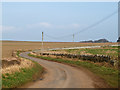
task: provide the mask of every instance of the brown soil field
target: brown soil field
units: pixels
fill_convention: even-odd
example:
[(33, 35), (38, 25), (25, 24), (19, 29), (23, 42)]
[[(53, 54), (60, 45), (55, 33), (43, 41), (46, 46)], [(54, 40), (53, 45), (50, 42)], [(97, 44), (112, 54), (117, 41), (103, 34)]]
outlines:
[[(12, 56), (12, 52), (15, 50), (21, 49), (24, 50), (29, 50), (40, 49), (42, 46), (41, 42), (37, 42), (23, 41), (2, 41), (2, 58), (11, 58)], [(116, 43), (86, 43), (72, 42), (44, 42), (44, 49), (51, 48), (58, 48), (69, 47), (73, 47), (88, 46), (101, 45), (105, 45), (118, 44)]]

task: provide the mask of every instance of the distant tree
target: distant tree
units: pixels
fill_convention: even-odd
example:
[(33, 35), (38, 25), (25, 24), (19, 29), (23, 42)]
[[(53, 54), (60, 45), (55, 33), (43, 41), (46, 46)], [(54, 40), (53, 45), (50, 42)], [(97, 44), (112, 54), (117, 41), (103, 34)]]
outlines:
[(106, 39), (98, 39), (100, 40), (91, 41), (93, 40), (85, 41), (80, 41), (83, 43), (105, 43), (110, 42)]
[(87, 41), (80, 41), (83, 43), (93, 43), (93, 41), (91, 40)]
[(94, 43), (103, 43), (110, 42), (106, 39), (98, 39), (100, 40), (95, 40)]
[(117, 41), (118, 42), (120, 42), (120, 36)]

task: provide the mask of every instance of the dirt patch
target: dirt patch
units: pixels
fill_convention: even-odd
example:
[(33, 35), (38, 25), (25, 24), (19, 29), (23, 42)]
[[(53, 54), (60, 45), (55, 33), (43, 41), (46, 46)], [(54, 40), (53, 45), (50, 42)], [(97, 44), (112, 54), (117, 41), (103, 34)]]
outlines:
[(17, 60), (16, 58), (9, 59), (11, 58), (7, 59), (5, 58), (3, 59), (2, 60), (2, 68), (6, 68), (13, 65), (20, 65), (21, 64), (21, 60)]
[(91, 77), (94, 82), (95, 88), (113, 88), (109, 86), (105, 81), (105, 80), (92, 73), (92, 72), (87, 69), (82, 67), (79, 67), (75, 66), (86, 73)]

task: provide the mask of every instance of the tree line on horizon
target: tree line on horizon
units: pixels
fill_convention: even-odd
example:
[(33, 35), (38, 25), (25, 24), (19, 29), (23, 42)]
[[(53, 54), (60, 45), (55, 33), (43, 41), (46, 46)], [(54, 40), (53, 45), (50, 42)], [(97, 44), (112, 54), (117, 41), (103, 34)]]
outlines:
[[(93, 40), (95, 41), (91, 40), (85, 41), (81, 41), (79, 42), (86, 43), (104, 43), (111, 42), (106, 39), (100, 39), (98, 40)], [(120, 36), (117, 41), (118, 42), (120, 42)]]
[(120, 42), (120, 36), (117, 41), (118, 42)]
[(101, 39), (97, 40), (93, 40), (95, 41), (91, 40), (85, 41), (80, 41), (83, 43), (105, 43), (110, 42), (106, 39)]

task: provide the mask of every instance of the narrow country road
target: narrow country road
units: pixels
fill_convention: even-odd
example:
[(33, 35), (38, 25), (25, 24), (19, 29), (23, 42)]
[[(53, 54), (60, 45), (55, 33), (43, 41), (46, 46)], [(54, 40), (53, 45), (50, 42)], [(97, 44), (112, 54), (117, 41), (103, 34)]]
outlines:
[(27, 85), (22, 88), (95, 88), (96, 86), (98, 87), (102, 87), (100, 88), (104, 87), (104, 83), (101, 81), (98, 80), (100, 79), (94, 79), (96, 78), (95, 76), (93, 81), (93, 75), (91, 78), (91, 75), (87, 72), (89, 71), (82, 70), (78, 68), (63, 64), (55, 62), (44, 60), (32, 57), (31, 57), (27, 55), (30, 52), (23, 52), (25, 53), (21, 53), (20, 56), (22, 56), (22, 57), (30, 59), (37, 62), (41, 65), (46, 69), (46, 75), (45, 73), (44, 78), (43, 80), (39, 80), (35, 82), (34, 81), (31, 85)]

